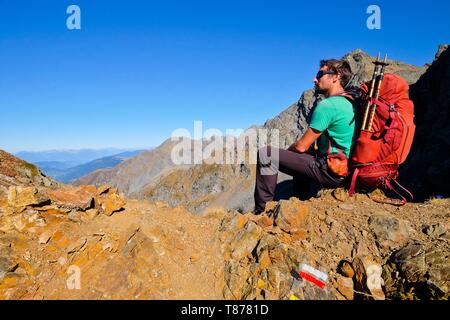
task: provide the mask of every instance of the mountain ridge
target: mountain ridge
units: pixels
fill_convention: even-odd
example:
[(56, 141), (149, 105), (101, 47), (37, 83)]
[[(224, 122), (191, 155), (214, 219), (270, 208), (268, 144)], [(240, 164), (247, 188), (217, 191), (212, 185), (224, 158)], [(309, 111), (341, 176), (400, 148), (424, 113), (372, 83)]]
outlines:
[(119, 153), (131, 151), (136, 149), (129, 149), (113, 148), (91, 149), (88, 148), (84, 149), (58, 149), (38, 151), (20, 151), (13, 154), (19, 158), (32, 163), (46, 161), (57, 161), (64, 162), (69, 161), (76, 164), (75, 165), (83, 164), (84, 163), (107, 156), (111, 156)]
[(35, 164), (39, 166), (44, 173), (58, 181), (65, 183), (70, 183), (83, 176), (99, 169), (105, 169), (112, 168), (126, 160), (137, 155), (146, 150), (134, 150), (120, 153), (95, 159), (88, 162), (77, 165), (66, 166), (66, 162), (36, 162)]

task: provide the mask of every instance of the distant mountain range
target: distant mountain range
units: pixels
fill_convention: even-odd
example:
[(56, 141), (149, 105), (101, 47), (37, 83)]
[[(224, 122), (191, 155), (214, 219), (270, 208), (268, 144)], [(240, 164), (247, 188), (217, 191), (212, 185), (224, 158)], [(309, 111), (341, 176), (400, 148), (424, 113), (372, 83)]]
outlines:
[(137, 156), (129, 159), (118, 165), (113, 168), (107, 169), (101, 169), (84, 176), (74, 182), (75, 185), (90, 184), (100, 185), (107, 182), (112, 186), (120, 186), (122, 191), (127, 195), (141, 191), (147, 184), (152, 182), (164, 174), (183, 167), (189, 168), (191, 166), (178, 166), (173, 163), (170, 156), (172, 148), (177, 144), (169, 139), (153, 150), (144, 151)]
[[(41, 162), (39, 163), (56, 162), (65, 163), (70, 166), (65, 166), (66, 170), (67, 168), (79, 165), (98, 159), (119, 154), (125, 152), (134, 151), (129, 149), (115, 148), (106, 148), (102, 149), (77, 149), (57, 150), (35, 151), (23, 151), (13, 154), (17, 157), (26, 161), (34, 163)], [(62, 166), (63, 168), (66, 164), (56, 164), (57, 167)]]
[(121, 163), (127, 159), (138, 155), (145, 150), (124, 151), (121, 149), (107, 149), (95, 150), (86, 149), (82, 150), (72, 150), (33, 152), (20, 152), (15, 155), (33, 163), (39, 167), (45, 175), (51, 177), (60, 182), (66, 183), (70, 183), (85, 175), (97, 170), (111, 168)]

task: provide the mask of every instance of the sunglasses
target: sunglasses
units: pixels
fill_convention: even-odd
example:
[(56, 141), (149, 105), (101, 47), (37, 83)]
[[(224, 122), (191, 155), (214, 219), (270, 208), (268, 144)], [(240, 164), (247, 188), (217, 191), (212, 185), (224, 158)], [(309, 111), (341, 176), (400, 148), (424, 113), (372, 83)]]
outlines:
[(318, 80), (324, 76), (324, 75), (331, 74), (336, 74), (336, 73), (332, 71), (328, 71), (320, 70), (319, 71), (316, 75), (316, 79)]

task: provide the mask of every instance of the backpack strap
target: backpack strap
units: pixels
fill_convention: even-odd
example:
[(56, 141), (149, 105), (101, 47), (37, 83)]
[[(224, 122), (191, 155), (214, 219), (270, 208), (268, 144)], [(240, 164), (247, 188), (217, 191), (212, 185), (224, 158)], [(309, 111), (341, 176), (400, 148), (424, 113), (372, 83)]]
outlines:
[(393, 187), (390, 181), (391, 181), (395, 182), (397, 186), (399, 186), (402, 190), (408, 194), (410, 203), (413, 199), (413, 196), (411, 192), (398, 183), (398, 181), (394, 178), (390, 179), (386, 179), (384, 182), (384, 186), (388, 189), (396, 194), (402, 200), (398, 199), (395, 199), (387, 197), (380, 198), (372, 197), (370, 198), (374, 201), (378, 203), (388, 204), (398, 206), (403, 206), (409, 201), (402, 194)]
[(352, 176), (349, 192), (349, 196), (352, 197), (354, 193), (356, 184), (356, 182), (359, 172), (359, 168), (355, 168), (355, 169)]
[(378, 106), (385, 107), (389, 109), (390, 109), (390, 105), (389, 105), (386, 103), (380, 100), (376, 99), (372, 97), (368, 100), (370, 100), (370, 104), (374, 104)]
[(406, 198), (402, 195), (396, 190), (395, 189), (387, 179), (385, 182), (385, 186), (390, 190), (394, 192), (397, 196), (398, 196), (403, 200), (393, 199), (389, 198), (389, 201), (384, 200), (380, 201), (375, 199), (373, 200), (380, 203), (385, 203), (402, 206), (406, 204), (407, 202)]
[(395, 104), (388, 104), (387, 102), (371, 97), (373, 98), (369, 98), (370, 104), (374, 104), (378, 106), (386, 108), (389, 112), (390, 113), (392, 118), (394, 118), (396, 113), (396, 109)]
[(343, 152), (339, 146), (335, 141), (329, 134), (327, 130), (326, 133), (326, 134), (328, 138), (329, 142), (329, 146), (326, 154), (325, 157), (328, 157), (331, 153), (332, 147), (334, 146), (338, 152), (338, 154), (343, 155), (345, 158), (346, 156)]
[[(400, 184), (397, 180), (398, 179), (392, 179), (392, 181), (406, 193), (409, 197), (409, 202), (412, 202), (414, 198), (412, 193)], [(408, 201), (404, 198), (406, 197), (401, 196), (400, 193), (393, 188), (391, 184), (391, 186), (392, 190), (402, 198), (405, 202), (404, 204), (406, 204)]]
[(360, 100), (363, 96), (363, 91), (358, 87), (356, 87), (352, 86), (354, 87), (345, 88), (343, 92), (337, 95), (347, 98), (350, 102), (354, 102)]

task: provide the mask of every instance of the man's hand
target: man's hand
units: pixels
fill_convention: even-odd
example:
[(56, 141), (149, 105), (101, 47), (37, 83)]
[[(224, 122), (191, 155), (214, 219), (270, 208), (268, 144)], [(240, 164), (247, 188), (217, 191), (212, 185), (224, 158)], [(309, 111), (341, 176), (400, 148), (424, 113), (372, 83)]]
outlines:
[(300, 153), (301, 153), (297, 148), (296, 146), (298, 141), (296, 142), (289, 147), (288, 150), (289, 151)]
[(319, 136), (323, 133), (315, 129), (309, 128), (308, 128), (304, 135), (296, 142), (289, 147), (288, 150), (299, 153), (304, 153), (308, 151), (310, 147), (319, 137)]

